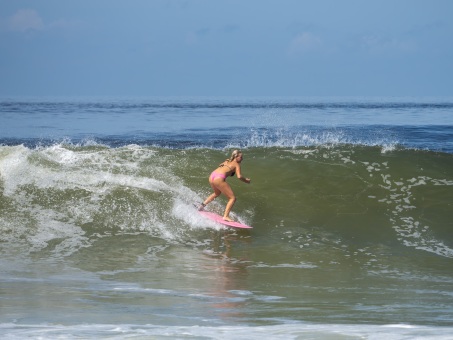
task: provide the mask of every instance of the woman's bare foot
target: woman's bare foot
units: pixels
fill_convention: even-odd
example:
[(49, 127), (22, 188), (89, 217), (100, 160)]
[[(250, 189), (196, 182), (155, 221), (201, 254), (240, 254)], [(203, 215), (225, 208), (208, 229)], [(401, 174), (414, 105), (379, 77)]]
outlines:
[(234, 222), (234, 220), (233, 220), (229, 217), (223, 217), (223, 220), (229, 222)]

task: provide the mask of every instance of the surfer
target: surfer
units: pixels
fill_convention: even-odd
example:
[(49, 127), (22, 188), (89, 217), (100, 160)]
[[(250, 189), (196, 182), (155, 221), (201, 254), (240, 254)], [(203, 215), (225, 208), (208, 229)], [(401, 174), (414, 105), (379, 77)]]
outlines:
[(222, 193), (228, 198), (228, 201), (224, 212), (223, 219), (231, 222), (233, 221), (229, 216), (231, 210), (236, 200), (236, 198), (230, 186), (226, 181), (226, 177), (236, 175), (238, 179), (246, 183), (251, 183), (250, 179), (242, 176), (241, 171), (241, 167), (240, 165), (243, 159), (243, 155), (241, 151), (237, 150), (234, 150), (230, 158), (221, 163), (211, 174), (209, 178), (209, 182), (214, 192), (200, 205), (199, 210), (203, 210), (204, 207), (215, 199)]

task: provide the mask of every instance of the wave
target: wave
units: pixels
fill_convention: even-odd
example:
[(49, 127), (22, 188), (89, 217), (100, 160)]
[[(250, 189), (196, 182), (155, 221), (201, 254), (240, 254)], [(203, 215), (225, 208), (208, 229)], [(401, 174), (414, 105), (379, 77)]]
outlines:
[(442, 152), (453, 153), (453, 128), (446, 126), (430, 126), (429, 128), (417, 126), (408, 126), (402, 127), (378, 125), (360, 126), (327, 127), (317, 126), (299, 126), (279, 125), (268, 122), (273, 128), (253, 127), (234, 127), (218, 129), (189, 129), (184, 131), (153, 133), (137, 131), (131, 134), (111, 135), (83, 135), (79, 137), (43, 138), (0, 138), (0, 145), (9, 146), (23, 145), (32, 148), (51, 147), (55, 145), (94, 146), (103, 146), (117, 148), (133, 144), (145, 147), (158, 147), (178, 149), (209, 148), (219, 150), (233, 148), (267, 148), (280, 147), (284, 148), (313, 147), (357, 147), (364, 146), (381, 148), (383, 152), (401, 149), (428, 150)]
[(123, 147), (133, 144), (145, 147), (158, 147), (174, 149), (190, 149), (209, 148), (218, 150), (236, 148), (267, 148), (280, 147), (284, 148), (311, 147), (331, 147), (347, 145), (356, 146), (380, 146), (384, 152), (404, 147), (397, 138), (388, 134), (388, 130), (379, 128), (372, 132), (358, 134), (350, 131), (346, 128), (327, 129), (311, 128), (302, 131), (279, 128), (267, 129), (261, 128), (253, 129), (230, 129), (228, 133), (220, 132), (216, 130), (202, 130), (173, 134), (169, 133), (148, 135), (142, 134), (116, 136), (71, 138), (66, 137), (57, 139), (33, 138), (24, 139), (4, 138), (0, 141), (0, 145), (7, 146), (23, 145), (29, 148), (51, 147), (55, 145), (71, 145), (81, 147), (89, 146), (112, 147), (116, 148)]
[[(295, 263), (292, 255), (276, 263), (259, 263), (271, 267), (311, 265), (310, 257), (321, 256), (327, 251), (333, 257), (353, 256), (369, 267), (381, 258), (382, 252), (399, 253), (409, 252), (434, 254), (444, 258), (453, 258), (453, 244), (449, 235), (453, 218), (451, 210), (453, 178), (451, 172), (453, 160), (450, 154), (394, 148), (384, 152), (382, 146), (370, 146), (335, 143), (326, 143), (328, 136), (318, 145), (282, 147), (283, 141), (263, 147), (259, 140), (246, 146), (243, 172), (253, 180), (250, 186), (238, 184), (233, 178), (229, 180), (239, 198), (234, 210), (234, 216), (241, 221), (254, 226), (252, 233), (266, 236), (280, 247), (299, 251), (307, 249), (307, 260)], [(222, 230), (220, 226), (204, 219), (196, 213), (193, 204), (202, 201), (210, 192), (207, 177), (213, 166), (226, 158), (228, 150), (212, 148), (187, 148), (177, 149), (132, 144), (120, 147), (112, 147), (92, 141), (79, 144), (56, 144), (32, 148), (22, 145), (0, 147), (0, 238), (5, 246), (2, 251), (27, 255), (44, 251), (59, 256), (69, 256), (92, 246), (102, 238), (114, 235), (142, 234), (165, 242), (203, 248), (216, 242), (207, 236), (213, 230)], [(221, 213), (226, 201), (219, 197), (208, 209)]]

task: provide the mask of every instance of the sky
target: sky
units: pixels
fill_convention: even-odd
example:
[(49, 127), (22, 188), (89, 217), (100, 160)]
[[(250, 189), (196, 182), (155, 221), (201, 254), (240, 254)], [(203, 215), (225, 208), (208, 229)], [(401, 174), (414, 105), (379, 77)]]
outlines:
[(393, 96), (398, 97), (453, 96), (453, 1), (447, 0), (129, 0), (62, 1), (58, 0), (0, 0), (0, 96), (251, 96), (260, 97), (287, 96), (296, 97), (319, 96)]

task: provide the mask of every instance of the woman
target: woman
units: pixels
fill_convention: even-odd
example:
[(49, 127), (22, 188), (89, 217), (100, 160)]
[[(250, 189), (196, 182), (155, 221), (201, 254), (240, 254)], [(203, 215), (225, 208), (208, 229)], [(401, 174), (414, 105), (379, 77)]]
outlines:
[(209, 182), (214, 192), (203, 202), (199, 208), (200, 211), (222, 193), (228, 198), (228, 202), (226, 206), (223, 218), (226, 221), (234, 221), (229, 216), (231, 210), (236, 200), (236, 198), (230, 186), (226, 181), (226, 177), (236, 175), (238, 179), (246, 183), (250, 183), (251, 180), (242, 176), (241, 171), (241, 167), (240, 165), (243, 159), (242, 151), (234, 150), (230, 158), (226, 160), (217, 167), (217, 169), (212, 172), (209, 178)]

